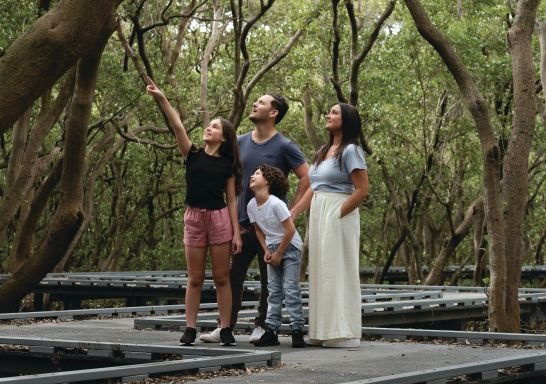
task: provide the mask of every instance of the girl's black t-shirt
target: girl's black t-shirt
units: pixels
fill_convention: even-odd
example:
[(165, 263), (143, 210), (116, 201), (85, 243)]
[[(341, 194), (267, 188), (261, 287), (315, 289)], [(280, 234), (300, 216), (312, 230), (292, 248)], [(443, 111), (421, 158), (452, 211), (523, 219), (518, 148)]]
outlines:
[(226, 207), (225, 196), (225, 188), (227, 179), (233, 175), (231, 167), (231, 161), (225, 157), (221, 157), (211, 156), (206, 153), (203, 148), (197, 148), (193, 145), (185, 160), (186, 172), (185, 177), (187, 189), (185, 201), (187, 205), (197, 208), (216, 210)]

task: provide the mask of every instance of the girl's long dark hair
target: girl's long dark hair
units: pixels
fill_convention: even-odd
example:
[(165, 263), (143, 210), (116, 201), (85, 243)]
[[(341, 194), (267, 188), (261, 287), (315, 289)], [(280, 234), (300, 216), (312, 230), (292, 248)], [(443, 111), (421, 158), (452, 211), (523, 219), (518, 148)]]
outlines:
[[(339, 164), (341, 170), (343, 166), (342, 163), (342, 155), (345, 148), (350, 144), (360, 145), (358, 144), (360, 139), (360, 144), (363, 148), (367, 147), (366, 142), (363, 135), (361, 119), (358, 110), (353, 106), (349, 104), (341, 102), (337, 104), (340, 106), (342, 122), (341, 120), (342, 130), (342, 142), (334, 154)], [(333, 142), (334, 136), (330, 133), (328, 143), (323, 145), (317, 152), (313, 162), (315, 166), (318, 166), (324, 159)]]
[(236, 132), (231, 122), (223, 117), (219, 117), (220, 122), (221, 122), (224, 140), (219, 149), (220, 155), (228, 158), (231, 162), (232, 172), (235, 177), (235, 189), (237, 195), (242, 191), (242, 168), (240, 160), (239, 149)]

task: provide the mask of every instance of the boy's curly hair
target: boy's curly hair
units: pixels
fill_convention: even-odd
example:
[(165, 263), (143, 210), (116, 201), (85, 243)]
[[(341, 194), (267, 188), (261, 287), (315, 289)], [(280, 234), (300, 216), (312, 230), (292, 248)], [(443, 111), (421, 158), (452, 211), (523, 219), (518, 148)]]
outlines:
[(270, 165), (265, 164), (261, 164), (254, 169), (254, 173), (257, 169), (260, 169), (264, 177), (269, 184), (269, 193), (276, 196), (281, 199), (285, 199), (289, 186), (287, 178), (282, 171), (278, 168)]

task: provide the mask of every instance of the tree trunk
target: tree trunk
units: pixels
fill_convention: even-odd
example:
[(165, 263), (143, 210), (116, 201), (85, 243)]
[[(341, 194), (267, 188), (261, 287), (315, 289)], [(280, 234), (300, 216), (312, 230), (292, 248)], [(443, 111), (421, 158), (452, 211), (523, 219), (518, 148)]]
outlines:
[[(430, 265), (433, 261), (437, 254), (436, 244), (436, 240), (433, 234), (435, 231), (433, 221), (429, 214), (425, 212), (420, 218), (418, 222), (418, 231), (421, 235), (423, 246), (424, 256), (423, 261), (424, 265)], [(430, 200), (427, 195), (426, 201)], [(428, 207), (428, 201), (427, 204)]]
[(246, 39), (252, 27), (271, 7), (275, 0), (269, 0), (265, 3), (261, 1), (260, 11), (243, 26), (244, 17), (242, 13), (242, 1), (237, 8), (235, 5), (235, 1), (230, 1), (234, 27), (235, 49), (234, 55), (235, 83), (233, 94), (234, 98), (229, 120), (230, 119), (236, 130), (240, 122), (247, 102), (244, 95), (243, 84), (248, 75), (250, 64), (250, 59), (247, 47)]
[[(412, 216), (413, 209), (411, 208), (417, 199), (415, 194), (412, 198), (408, 214), (405, 213), (399, 197), (395, 190), (391, 177), (386, 166), (382, 160), (378, 160), (378, 164), (380, 165), (386, 187), (390, 197), (400, 228), (402, 232), (402, 236), (397, 243), (403, 244), (402, 243), (406, 237), (410, 244), (412, 252), (406, 248), (406, 256), (405, 258), (408, 270), (408, 273), (414, 274), (416, 276), (409, 276), (415, 281), (418, 279), (422, 278), (422, 267), (420, 264), (420, 260), (422, 252), (422, 246), (419, 240), (418, 240), (410, 223)], [(422, 180), (414, 192), (416, 194), (422, 184)], [(387, 272), (389, 265), (385, 265), (383, 276)], [(393, 260), (395, 253), (391, 255)]]
[(222, 28), (219, 23), (223, 13), (223, 6), (219, 4), (217, 0), (213, 0), (213, 7), (214, 13), (211, 29), (211, 34), (208, 40), (206, 47), (203, 52), (200, 63), (200, 72), (201, 76), (200, 83), (200, 110), (203, 127), (208, 127), (211, 118), (208, 103), (208, 90), (209, 66), (212, 56), (213, 51), (216, 49), (224, 30), (227, 25), (226, 23)]
[[(17, 213), (17, 224), (15, 230), (15, 247), (13, 247), (8, 261), (9, 271), (13, 272), (25, 261), (31, 257), (31, 252), (28, 251), (29, 247), (31, 247), (35, 232), (35, 223), (30, 229), (28, 223), (34, 220), (30, 217), (39, 218), (50, 195), (49, 191), (42, 207), (38, 207), (33, 201), (43, 199), (43, 194), (44, 189), (42, 184), (37, 192), (31, 185), (25, 190), (24, 194), (20, 197), (25, 203), (20, 205), (20, 209)], [(36, 175), (40, 175), (47, 169), (56, 168), (60, 157), (60, 148), (55, 147), (49, 154), (40, 158), (33, 170), (31, 176), (34, 180)], [(19, 246), (22, 239), (30, 239), (26, 251), (20, 252), (23, 249)], [(50, 193), (51, 192), (60, 179), (60, 170), (55, 180), (51, 185)], [(50, 183), (48, 176), (43, 183)]]
[(414, 251), (412, 247), (407, 243), (406, 243), (401, 247), (402, 253), (401, 255), (403, 258), (406, 269), (408, 277), (408, 284), (413, 285), (417, 284), (417, 280), (419, 279), (418, 273), (416, 267), (415, 260), (413, 256)]
[(126, 233), (125, 228), (120, 228), (120, 232), (115, 233), (113, 242), (112, 247), (107, 258), (103, 260), (102, 259), (98, 266), (100, 272), (111, 271), (119, 271), (119, 262), (123, 255), (123, 249), (125, 238)]
[(443, 276), (444, 268), (455, 253), (457, 247), (467, 235), (473, 223), (473, 218), (480, 208), (484, 201), (480, 197), (471, 204), (466, 213), (464, 219), (457, 228), (451, 235), (450, 238), (445, 240), (442, 249), (425, 281), (424, 285), (439, 285), (443, 283), (444, 278)]
[[(18, 140), (13, 142), (13, 146), (15, 153), (21, 153), (14, 159), (10, 159), (10, 163), (16, 170), (10, 177), (11, 181), (8, 185), (5, 193), (0, 200), (0, 244), (3, 240), (3, 235), (7, 226), (14, 218), (29, 189), (35, 181), (37, 174), (36, 162), (38, 161), (39, 151), (42, 145), (44, 139), (58, 120), (69, 101), (71, 95), (74, 88), (74, 77), (72, 73), (66, 80), (59, 91), (57, 99), (48, 107), (43, 108), (30, 134), (25, 130), (25, 141)], [(19, 126), (13, 132), (17, 134)], [(30, 137), (27, 142), (26, 137)], [(12, 160), (16, 162), (13, 165)]]
[[(176, 37), (172, 48), (170, 52), (163, 59), (167, 67), (166, 72), (165, 82), (170, 85), (173, 90), (179, 88), (175, 74), (176, 65), (180, 56), (185, 37), (185, 35), (192, 20), (191, 16), (196, 12), (198, 8), (207, 2), (201, 2), (196, 6), (197, 0), (191, 0), (190, 2), (183, 11), (177, 29)], [(174, 105), (178, 112), (182, 121), (185, 121), (187, 114), (186, 110), (183, 108), (180, 97), (177, 92), (172, 98), (172, 104)], [(165, 39), (166, 44), (169, 39)], [(166, 27), (167, 30), (170, 27)]]
[[(431, 44), (441, 57), (452, 74), (459, 87), (465, 102), (474, 120), (482, 148), (484, 167), (484, 203), (486, 215), (487, 228), (490, 239), (490, 255), (491, 287), (489, 305), (489, 321), (491, 330), (505, 332), (513, 331), (513, 325), (519, 322), (519, 312), (507, 311), (507, 274), (519, 274), (519, 269), (507, 269), (505, 220), (503, 213), (504, 202), (501, 195), (500, 176), (501, 151), (495, 138), (486, 101), (482, 96), (464, 64), (451, 45), (447, 38), (436, 28), (432, 24), (422, 6), (418, 0), (405, 0), (419, 33)], [(528, 32), (529, 14), (535, 14), (539, 1), (520, 1), (511, 40), (513, 43), (512, 52), (524, 55), (527, 50), (527, 43), (531, 36), (526, 33), (515, 33), (520, 30)], [(520, 98), (525, 94), (522, 88), (528, 87), (527, 80), (522, 80), (527, 77), (515, 72), (526, 71), (525, 56), (514, 60), (514, 77), (518, 79), (520, 89), (517, 97)], [(518, 111), (517, 116), (518, 124), (520, 119), (528, 119), (527, 115)], [(514, 278), (510, 279), (509, 289), (514, 290)], [(530, 141), (528, 136), (522, 137), (518, 135), (517, 140)], [(519, 102), (527, 103), (531, 99), (527, 98)], [(521, 244), (521, 238), (512, 243)], [(511, 266), (517, 266), (519, 260), (516, 260)], [(527, 121), (522, 124), (527, 126)]]
[(322, 143), (317, 133), (316, 127), (313, 121), (313, 113), (312, 102), (309, 89), (306, 85), (303, 92), (304, 121), (304, 126), (307, 137), (313, 147), (315, 152), (321, 147)]
[(508, 147), (504, 160), (502, 184), (502, 193), (504, 205), (504, 210), (507, 271), (513, 272), (507, 274), (506, 289), (506, 310), (508, 314), (508, 328), (510, 332), (520, 332), (520, 308), (518, 296), (523, 247), (525, 211), (528, 193), (528, 160), (535, 129), (536, 111), (535, 82), (535, 72), (531, 42), (537, 10), (540, 0), (520, 0), (518, 4), (514, 23), (510, 29), (508, 37), (512, 61), (514, 104), (512, 124), (512, 131)]
[[(540, 48), (540, 78), (544, 97), (546, 100), (546, 20), (542, 20), (537, 22), (537, 26), (535, 30), (537, 34)], [(540, 237), (536, 247), (534, 255), (535, 263), (539, 265), (543, 264), (544, 260), (542, 249), (543, 246), (546, 241), (546, 227), (545, 227)], [(542, 117), (544, 125), (546, 125), (546, 110), (543, 110)], [(542, 286), (546, 286), (546, 279), (543, 279)]]
[[(251, 28), (271, 7), (275, 0), (260, 1), (260, 11), (243, 26), (242, 25), (243, 15), (240, 7), (235, 7), (234, 2), (230, 2), (234, 21), (235, 53), (234, 58), (235, 66), (235, 84), (233, 92), (233, 103), (229, 119), (237, 130), (240, 123), (251, 92), (256, 85), (263, 77), (267, 73), (275, 67), (288, 54), (298, 41), (304, 30), (311, 20), (317, 17), (316, 11), (312, 13), (303, 27), (298, 29), (291, 37), (284, 47), (271, 55), (271, 57), (243, 87), (243, 85), (248, 76), (250, 67), (250, 58), (246, 41)], [(241, 57), (242, 55), (243, 61), (241, 66)]]
[(376, 21), (372, 31), (368, 36), (368, 38), (364, 46), (360, 52), (358, 52), (358, 31), (356, 18), (354, 12), (354, 6), (352, 0), (346, 0), (345, 3), (349, 17), (351, 28), (351, 36), (352, 40), (351, 49), (351, 62), (350, 77), (349, 81), (350, 85), (350, 105), (357, 105), (359, 93), (359, 70), (361, 65), (371, 50), (379, 35), (381, 29), (394, 10), (397, 0), (389, 0), (387, 6), (380, 17)]
[(537, 243), (534, 255), (535, 262), (540, 265), (544, 262), (544, 258), (543, 251), (542, 252), (543, 247), (546, 242), (546, 227), (545, 227)]
[(484, 234), (485, 228), (485, 214), (483, 204), (474, 216), (473, 245), (473, 253), (475, 264), (473, 279), (475, 285), (480, 286), (484, 285), (483, 281), (487, 258), (486, 257), (486, 249), (487, 245)]
[(0, 58), (0, 79), (2, 83), (0, 90), (0, 134), (11, 128), (14, 122), (48, 89), (81, 57), (91, 52), (97, 45), (100, 38), (100, 34), (106, 23), (122, 0), (81, 0), (75, 1), (63, 0), (53, 9), (37, 20), (27, 33), (18, 39), (6, 50), (6, 54)]
[(39, 246), (34, 257), (23, 264), (12, 276), (9, 280), (0, 287), (0, 312), (12, 311), (16, 309), (21, 299), (51, 271), (63, 256), (83, 221), (83, 177), (85, 162), (87, 127), (90, 119), (92, 103), (101, 55), (105, 45), (113, 29), (113, 13), (110, 13), (109, 21), (102, 30), (91, 54), (82, 58), (78, 61), (75, 87), (67, 123), (63, 166), (61, 180), (61, 191), (59, 203), (49, 225), (44, 239)]
[(22, 264), (33, 257), (33, 249), (34, 237), (39, 219), (47, 205), (47, 201), (53, 193), (61, 178), (62, 170), (62, 159), (53, 166), (53, 167), (45, 178), (38, 190), (35, 194), (26, 216), (21, 217), (20, 222), (17, 228), (16, 234), (14, 251), (12, 256), (13, 272)]
[(457, 0), (457, 15), (458, 19), (462, 19), (463, 17), (463, 7), (462, 0)]
[[(413, 219), (415, 211), (419, 205), (419, 197), (421, 189), (429, 174), (434, 164), (435, 151), (439, 149), (443, 142), (443, 140), (440, 134), (440, 130), (443, 124), (447, 106), (448, 93), (445, 89), (439, 99), (435, 127), (433, 145), (433, 151), (427, 155), (425, 166), (417, 183), (411, 195), (411, 199), (408, 205), (407, 211), (404, 215), (399, 199), (394, 190), (392, 179), (386, 166), (382, 159), (377, 159), (377, 163), (380, 165), (386, 187), (389, 193), (397, 219), (401, 225), (403, 232), (391, 250), (379, 278), (378, 283), (382, 284), (389, 269), (396, 255), (396, 253), (407, 237), (412, 244), (416, 256), (420, 260), (422, 252), (422, 246), (419, 242), (410, 225), (410, 221)], [(420, 276), (422, 277), (422, 264), (416, 266)]]
[[(23, 157), (27, 137), (29, 133), (32, 108), (30, 108), (24, 112), (22, 116), (18, 119), (13, 131), (12, 146), (12, 150), (9, 159), (6, 175), (6, 191), (12, 189), (20, 169), (20, 167)], [(2, 232), (2, 228), (0, 226), (0, 232)], [(0, 239), (0, 243), (2, 243), (1, 238)]]
[(546, 91), (545, 93), (546, 87), (546, 20), (538, 21), (535, 31), (537, 33), (540, 50), (540, 78), (544, 97), (546, 100)]
[(94, 167), (93, 172), (88, 172), (88, 176), (86, 177), (85, 194), (83, 201), (83, 205), (84, 219), (77, 233), (74, 237), (61, 260), (56, 266), (54, 272), (64, 272), (66, 263), (73, 253), (82, 236), (83, 236), (93, 216), (93, 205), (95, 194), (95, 183), (97, 179), (103, 172), (107, 163), (115, 154), (125, 140), (120, 137), (115, 144), (113, 136), (113, 128), (108, 132), (100, 143), (90, 149), (87, 153), (90, 154), (95, 153), (103, 149), (104, 147), (109, 146), (109, 148), (104, 155), (94, 162)]

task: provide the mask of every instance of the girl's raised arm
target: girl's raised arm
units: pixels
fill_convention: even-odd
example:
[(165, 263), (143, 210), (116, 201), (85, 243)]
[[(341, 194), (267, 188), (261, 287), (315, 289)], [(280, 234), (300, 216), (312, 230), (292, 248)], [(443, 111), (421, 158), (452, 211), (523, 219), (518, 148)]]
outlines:
[(148, 84), (146, 88), (147, 92), (157, 100), (161, 108), (165, 114), (174, 131), (179, 149), (184, 158), (186, 158), (188, 153), (191, 149), (192, 143), (189, 138), (183, 125), (179, 115), (175, 109), (171, 105), (163, 93), (150, 78), (146, 78)]

